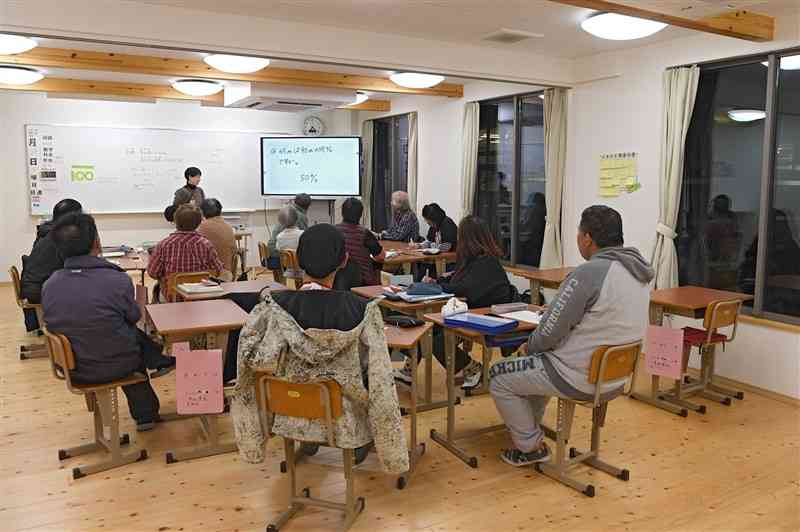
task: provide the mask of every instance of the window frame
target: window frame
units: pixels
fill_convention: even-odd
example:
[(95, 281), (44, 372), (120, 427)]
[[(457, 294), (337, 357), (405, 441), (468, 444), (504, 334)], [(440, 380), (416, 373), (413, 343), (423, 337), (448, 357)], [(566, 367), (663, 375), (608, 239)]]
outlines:
[(760, 184), (761, 197), (759, 202), (758, 243), (756, 258), (756, 281), (753, 295), (754, 299), (752, 308), (746, 307), (741, 308), (744, 314), (779, 322), (800, 325), (800, 316), (796, 317), (764, 310), (764, 299), (766, 279), (766, 265), (770, 232), (770, 210), (773, 204), (776, 173), (777, 129), (779, 66), (779, 62), (782, 57), (800, 54), (800, 47), (790, 48), (702, 63), (694, 63), (702, 70), (718, 70), (758, 62), (767, 62), (767, 90), (765, 104), (765, 124), (762, 142), (762, 152)]
[[(389, 166), (394, 173), (397, 157), (397, 147), (398, 145), (397, 132), (399, 121), (405, 117), (407, 121), (413, 111), (409, 111), (411, 112), (394, 114), (371, 119), (373, 124), (382, 123), (388, 124), (389, 128), (389, 144), (388, 148), (389, 156)], [(374, 194), (375, 187), (377, 158), (375, 156), (379, 148), (377, 143), (373, 139), (372, 154), (372, 189)], [(394, 190), (396, 176), (392, 173), (391, 179), (384, 181), (384, 186), (389, 188), (389, 197)], [(370, 208), (370, 227), (374, 227), (375, 208)], [(390, 210), (387, 216), (387, 228), (392, 216)], [(405, 191), (407, 192), (408, 187), (406, 175), (406, 184)]]
[[(512, 159), (512, 180), (511, 241), (510, 260), (501, 259), (502, 264), (535, 271), (536, 267), (524, 264), (518, 264), (518, 247), (520, 203), (519, 198), (521, 191), (521, 179), (520, 174), (522, 153), (521, 134), (522, 123), (520, 119), (522, 110), (522, 103), (525, 98), (536, 97), (544, 94), (545, 89), (535, 91), (519, 93), (478, 100), (479, 106), (485, 104), (497, 104), (512, 100), (514, 112), (512, 134), (513, 149), (514, 153)], [(473, 213), (478, 212), (480, 187), (476, 186), (472, 205)], [(548, 178), (545, 174), (545, 187)]]

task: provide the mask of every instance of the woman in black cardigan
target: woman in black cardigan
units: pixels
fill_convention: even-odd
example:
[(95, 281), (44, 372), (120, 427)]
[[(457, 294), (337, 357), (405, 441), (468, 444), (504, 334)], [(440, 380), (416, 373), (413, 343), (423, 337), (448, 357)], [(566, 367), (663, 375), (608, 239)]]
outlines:
[[(423, 207), (422, 212), (422, 216), (429, 227), (425, 241), (418, 246), (425, 248), (435, 248), (443, 252), (455, 251), (457, 248), (458, 232), (458, 228), (455, 223), (437, 203), (431, 203)], [(435, 265), (427, 263), (420, 263), (415, 265), (414, 280), (419, 281), (427, 275), (435, 275)]]
[[(497, 304), (519, 301), (519, 295), (515, 287), (509, 282), (508, 277), (499, 259), (502, 253), (485, 221), (475, 216), (469, 216), (461, 220), (458, 229), (457, 264), (454, 272), (444, 274), (437, 280), (443, 291), (465, 299), (470, 308), (486, 307)], [(482, 375), (482, 364), (471, 359), (468, 353), (457, 346), (456, 350), (455, 365), (456, 374), (463, 370), (464, 381), (463, 388), (472, 388), (479, 385)], [(433, 347), (434, 355), (441, 364), (445, 366), (444, 337), (442, 329), (436, 326), (433, 333)], [(395, 377), (404, 382), (410, 383), (410, 364), (407, 360), (406, 366), (401, 370), (396, 370)], [(437, 281), (427, 276), (423, 281), (433, 283)]]

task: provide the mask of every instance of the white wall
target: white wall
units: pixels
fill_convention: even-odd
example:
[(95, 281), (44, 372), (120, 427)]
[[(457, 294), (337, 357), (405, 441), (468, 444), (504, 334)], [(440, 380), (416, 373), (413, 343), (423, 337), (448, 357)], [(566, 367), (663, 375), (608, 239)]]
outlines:
[[(623, 216), (626, 244), (637, 247), (649, 258), (652, 249), (658, 216), (660, 140), (663, 93), (661, 76), (667, 67), (744, 55), (765, 51), (800, 46), (800, 16), (796, 14), (778, 18), (778, 38), (775, 42), (759, 44), (708, 35), (700, 35), (635, 49), (584, 58), (575, 62), (575, 79), (595, 79), (605, 75), (616, 75), (611, 79), (575, 86), (570, 95), (568, 155), (563, 214), (563, 234), (566, 265), (576, 265), (582, 261), (574, 244), (575, 232), (582, 210), (592, 204), (605, 203), (619, 210)], [(718, 356), (718, 371), (721, 375), (800, 399), (800, 335), (742, 322), (736, 341)], [(641, 190), (615, 199), (599, 198), (598, 193), (598, 158), (601, 153), (638, 151)], [(686, 324), (675, 319), (674, 326)]]
[[(64, 99), (51, 99), (41, 94), (27, 94), (0, 91), (0, 183), (3, 193), (0, 198), (4, 219), (0, 233), (0, 261), (3, 265), (0, 281), (7, 281), (6, 267), (12, 264), (19, 264), (21, 255), (29, 252), (34, 238), (37, 219), (30, 216), (30, 209), (26, 193), (24, 125), (30, 123), (72, 124), (106, 126), (175, 128), (181, 129), (282, 131), (299, 134), (303, 116), (296, 114), (260, 112), (203, 107), (193, 103), (159, 102), (154, 104)], [(104, 243), (137, 245), (144, 241), (160, 239), (172, 229), (161, 215), (140, 214), (136, 215), (101, 215), (96, 218)], [(263, 210), (243, 216), (255, 228), (254, 241), (268, 238)], [(327, 211), (323, 204), (321, 213), (316, 206), (311, 216), (327, 220)], [(220, 190), (219, 184), (207, 183), (206, 190)], [(249, 261), (255, 260), (257, 251), (252, 243)], [(213, 192), (225, 206), (225, 193)], [(269, 223), (275, 223), (274, 210), (269, 215)], [(273, 209), (279, 207), (279, 203), (272, 201), (269, 207)], [(163, 198), (164, 207), (171, 202), (171, 198)]]

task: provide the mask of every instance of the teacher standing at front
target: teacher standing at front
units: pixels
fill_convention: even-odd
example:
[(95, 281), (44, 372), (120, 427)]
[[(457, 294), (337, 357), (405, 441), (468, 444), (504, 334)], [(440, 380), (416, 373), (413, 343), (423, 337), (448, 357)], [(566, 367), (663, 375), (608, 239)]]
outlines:
[(200, 169), (195, 167), (190, 167), (185, 170), (184, 175), (187, 184), (175, 191), (173, 204), (176, 208), (182, 204), (190, 203), (199, 208), (205, 199), (205, 195), (203, 189), (198, 186), (201, 180), (202, 175)]

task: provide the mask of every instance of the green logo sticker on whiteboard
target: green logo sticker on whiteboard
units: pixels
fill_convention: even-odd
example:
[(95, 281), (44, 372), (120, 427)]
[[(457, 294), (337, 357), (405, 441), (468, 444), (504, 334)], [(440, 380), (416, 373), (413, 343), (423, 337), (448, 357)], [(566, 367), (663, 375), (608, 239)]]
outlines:
[(94, 181), (95, 177), (95, 167), (92, 165), (75, 165), (71, 167), (71, 182), (87, 182)]

